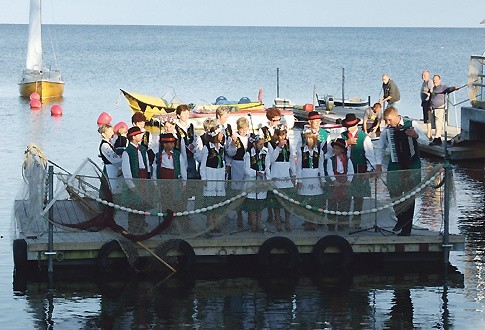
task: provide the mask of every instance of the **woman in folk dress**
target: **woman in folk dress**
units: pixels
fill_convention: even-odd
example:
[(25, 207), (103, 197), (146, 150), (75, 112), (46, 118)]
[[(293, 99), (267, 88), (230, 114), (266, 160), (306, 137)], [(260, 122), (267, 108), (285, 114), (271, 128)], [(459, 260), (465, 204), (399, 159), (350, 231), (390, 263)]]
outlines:
[[(324, 170), (323, 166), (325, 157), (318, 142), (318, 134), (315, 130), (307, 128), (303, 132), (305, 143), (297, 151), (297, 167), (296, 171), (297, 175), (297, 193), (302, 196), (305, 196), (305, 203), (317, 206), (323, 204), (323, 191), (321, 179), (324, 175)], [(316, 224), (306, 221), (304, 223), (304, 230), (316, 230)]]
[[(244, 190), (245, 166), (244, 157), (248, 148), (249, 138), (248, 132), (249, 130), (249, 120), (245, 117), (241, 117), (236, 121), (237, 128), (237, 132), (229, 138), (228, 136), (227, 152), (228, 158), (231, 159), (231, 188), (234, 190)], [(241, 208), (237, 208), (237, 221), (238, 227), (243, 227), (243, 212)]]
[[(272, 139), (268, 145), (268, 152), (270, 156), (271, 163), (270, 168), (274, 186), (276, 189), (284, 191), (285, 194), (290, 196), (293, 194), (295, 186), (296, 168), (293, 156), (294, 153), (287, 137), (287, 129), (285, 125), (278, 125), (275, 129), (275, 133)], [(271, 204), (276, 221), (276, 230), (281, 232), (281, 222), (282, 222), (280, 210), (283, 206), (277, 201), (275, 196), (272, 193), (272, 199)], [(290, 231), (290, 212), (286, 209), (284, 210), (285, 218), (285, 230)]]
[[(209, 130), (208, 135), (209, 137), (208, 142), (203, 148), (202, 153), (200, 170), (201, 178), (205, 183), (203, 190), (203, 195), (205, 196), (204, 204), (205, 206), (214, 205), (222, 201), (222, 197), (226, 196), (225, 187), (225, 177), (226, 173), (225, 164), (225, 154), (224, 145), (221, 143), (223, 139), (222, 126), (218, 125)], [(207, 224), (209, 229), (213, 232), (220, 232), (221, 228), (219, 223), (217, 223), (217, 214), (221, 211), (216, 209), (217, 210), (207, 211)]]
[(113, 127), (109, 124), (103, 124), (98, 128), (98, 132), (102, 135), (102, 139), (99, 146), (99, 156), (102, 160), (104, 164), (103, 171), (108, 179), (109, 183), (112, 193), (118, 193), (121, 191), (120, 184), (117, 178), (121, 175), (121, 168), (122, 158), (116, 153), (116, 149), (110, 142), (114, 134)]
[(266, 189), (261, 187), (261, 184), (255, 184), (254, 181), (260, 181), (270, 179), (270, 158), (268, 155), (268, 150), (264, 145), (264, 137), (260, 135), (256, 135), (251, 137), (249, 141), (251, 144), (246, 153), (244, 158), (245, 164), (246, 190), (248, 191), (247, 198), (245, 202), (245, 207), (248, 212), (251, 229), (252, 232), (262, 232), (262, 210), (266, 207), (265, 204), (267, 196), (267, 192)]

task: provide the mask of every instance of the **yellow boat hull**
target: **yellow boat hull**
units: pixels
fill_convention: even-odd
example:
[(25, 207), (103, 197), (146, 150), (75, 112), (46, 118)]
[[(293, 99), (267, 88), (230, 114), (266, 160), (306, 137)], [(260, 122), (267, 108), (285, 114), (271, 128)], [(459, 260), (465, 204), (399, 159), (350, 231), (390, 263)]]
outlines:
[(25, 97), (29, 97), (32, 93), (37, 92), (41, 97), (41, 99), (50, 98), (62, 97), (64, 89), (64, 82), (55, 82), (49, 81), (42, 80), (34, 82), (19, 83), (19, 92), (21, 96)]
[(121, 91), (125, 97), (133, 113), (140, 112), (144, 113), (145, 117), (149, 120), (154, 116), (161, 115), (169, 113), (174, 112), (179, 104), (175, 103), (167, 103), (164, 99), (141, 94), (133, 93), (125, 91), (121, 89)]
[[(121, 91), (125, 97), (133, 113), (141, 111), (144, 114), (148, 121), (154, 116), (159, 116), (174, 112), (180, 103), (168, 103), (162, 98), (154, 97), (125, 91), (121, 89)], [(264, 111), (264, 104), (260, 102), (248, 102), (250, 103), (234, 104), (223, 105), (229, 108), (229, 112), (238, 111)], [(208, 104), (210, 105), (197, 106), (194, 112), (200, 114), (212, 114), (215, 118), (215, 111), (220, 105)]]

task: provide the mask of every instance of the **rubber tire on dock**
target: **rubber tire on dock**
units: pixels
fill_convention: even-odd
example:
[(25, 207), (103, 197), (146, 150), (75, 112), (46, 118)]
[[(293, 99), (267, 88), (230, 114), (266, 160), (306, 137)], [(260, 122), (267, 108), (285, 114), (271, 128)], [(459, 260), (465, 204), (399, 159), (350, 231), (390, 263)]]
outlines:
[[(116, 262), (115, 262), (109, 258), (110, 254), (116, 251), (124, 253), (118, 241), (117, 240), (113, 240), (106, 243), (99, 249), (98, 254), (96, 261), (96, 266), (98, 271), (102, 273), (113, 273), (119, 270), (121, 271), (133, 268), (129, 264), (127, 258), (121, 262), (121, 261), (116, 265)], [(115, 265), (121, 267), (115, 268)], [(123, 263), (126, 262), (126, 265)]]
[[(322, 237), (315, 245), (312, 252), (313, 256), (313, 261), (321, 270), (340, 269), (350, 266), (353, 260), (353, 252), (352, 247), (348, 241), (344, 238), (338, 235), (327, 235), (329, 236)], [(329, 247), (335, 247), (339, 249), (341, 253), (325, 253), (325, 250)]]
[(15, 239), (13, 242), (13, 255), (15, 274), (18, 275), (23, 275), (22, 273), (27, 270), (28, 266), (27, 255), (27, 242), (23, 239)]
[(287, 251), (288, 259), (285, 265), (277, 265), (282, 268), (288, 270), (295, 269), (299, 262), (299, 252), (296, 246), (293, 241), (286, 237), (275, 236), (268, 239), (260, 246), (258, 256), (259, 254), (260, 265), (267, 270), (275, 266), (272, 261), (272, 250), (279, 249)]
[[(184, 240), (180, 239), (170, 239), (160, 244), (156, 249), (156, 253), (161, 259), (165, 261), (169, 264), (179, 272), (186, 273), (190, 272), (195, 264), (196, 258), (195, 252), (190, 244)], [(168, 257), (167, 254), (171, 251), (176, 251), (183, 255), (182, 256), (172, 257)], [(155, 262), (160, 263), (159, 261), (155, 260)], [(162, 268), (167, 266), (161, 265)]]

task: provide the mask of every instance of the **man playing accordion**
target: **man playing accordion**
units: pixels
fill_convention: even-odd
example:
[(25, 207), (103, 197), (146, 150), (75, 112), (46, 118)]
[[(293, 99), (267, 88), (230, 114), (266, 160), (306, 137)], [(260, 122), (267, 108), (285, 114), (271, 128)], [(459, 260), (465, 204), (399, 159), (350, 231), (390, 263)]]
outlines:
[[(390, 107), (384, 111), (384, 119), (387, 125), (386, 129), (382, 133), (375, 150), (376, 154), (377, 171), (379, 174), (382, 170), (382, 164), (385, 151), (388, 147), (391, 154), (387, 168), (387, 185), (391, 198), (396, 199), (407, 193), (421, 181), (421, 171), (413, 171), (411, 174), (407, 171), (399, 171), (402, 170), (421, 169), (421, 164), (418, 146), (418, 141), (423, 144), (427, 144), (428, 140), (427, 135), (420, 128), (418, 122), (401, 117), (396, 108)], [(413, 200), (409, 205), (399, 212), (395, 209), (398, 221), (393, 230), (396, 231), (402, 230), (397, 236), (409, 236), (411, 232), (414, 213), (415, 201)]]

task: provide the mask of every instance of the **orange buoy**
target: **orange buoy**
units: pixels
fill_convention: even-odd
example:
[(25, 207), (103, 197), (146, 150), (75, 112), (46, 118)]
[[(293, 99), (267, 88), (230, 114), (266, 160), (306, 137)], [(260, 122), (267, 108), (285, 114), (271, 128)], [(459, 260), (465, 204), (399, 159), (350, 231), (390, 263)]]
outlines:
[(37, 110), (41, 108), (42, 106), (42, 104), (40, 100), (38, 99), (31, 99), (30, 102), (30, 108), (33, 110)]
[(63, 112), (62, 107), (60, 105), (56, 104), (51, 107), (51, 116), (62, 116)]
[(39, 93), (35, 92), (33, 92), (32, 94), (31, 92), (30, 98), (31, 102), (33, 100), (39, 100), (40, 102), (40, 98), (41, 98)]
[(97, 120), (98, 127), (104, 124), (110, 124), (112, 118), (110, 114), (106, 112), (102, 112), (99, 116)]

